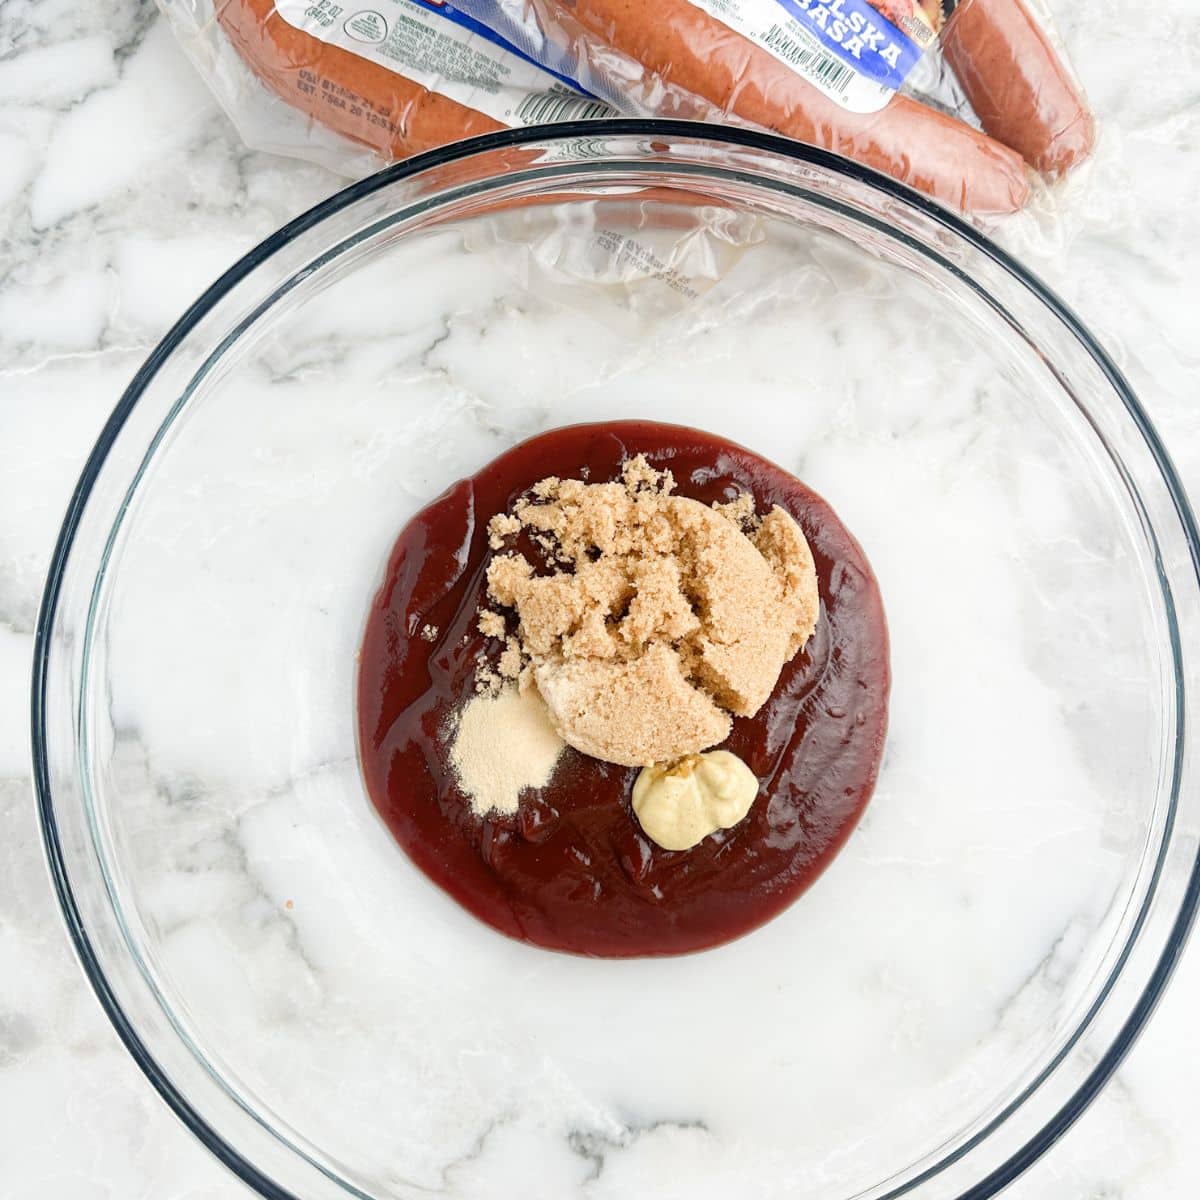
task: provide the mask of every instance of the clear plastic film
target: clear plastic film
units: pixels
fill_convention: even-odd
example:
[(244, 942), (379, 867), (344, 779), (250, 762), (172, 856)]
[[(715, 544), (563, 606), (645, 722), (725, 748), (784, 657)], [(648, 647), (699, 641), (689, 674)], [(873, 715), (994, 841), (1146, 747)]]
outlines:
[(718, 120), (768, 129), (829, 150), (886, 173), (962, 213), (986, 220), (1018, 211), (1062, 176), (1091, 153), (1094, 122), (1045, 11), (1033, 0), (460, 0), (371, 0), (371, 8), (328, 0), (159, 0), (187, 48), (250, 144), (312, 158), (356, 176), (387, 161), (494, 129), (613, 113)]
[(993, 217), (1022, 209), (1041, 180), (1051, 183), (1089, 155), (1094, 137), (1093, 119), (1043, 8), (1024, 0), (693, 0), (657, 0), (643, 5), (623, 0), (462, 0), (465, 8), (541, 59), (568, 71), (585, 87), (631, 114), (689, 116), (678, 96), (693, 97), (722, 119), (766, 128), (857, 160), (972, 216)]
[(568, 77), (536, 62), (456, 6), (437, 0), (371, 0), (371, 7), (331, 0), (158, 0), (180, 41), (250, 146), (312, 160), (349, 176), (363, 176), (390, 162), (475, 135), (511, 127), (617, 115), (611, 107), (582, 92)]

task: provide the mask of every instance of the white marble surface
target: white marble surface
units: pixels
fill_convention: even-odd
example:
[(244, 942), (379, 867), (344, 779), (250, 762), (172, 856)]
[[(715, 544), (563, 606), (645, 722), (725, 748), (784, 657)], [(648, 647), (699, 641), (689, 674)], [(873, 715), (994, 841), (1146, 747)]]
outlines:
[[(109, 0), (91, 7), (9, 0), (0, 10), (0, 368), (0, 1013), (0, 1195), (17, 1197), (234, 1197), (246, 1193), (176, 1124), (121, 1048), (77, 972), (45, 882), (27, 773), (27, 676), (36, 601), (65, 499), (97, 430), (124, 384), (167, 325), (234, 256), (338, 185), (320, 169), (244, 151), (150, 7)], [(1121, 5), (1060, 2), (1060, 20), (1106, 129), (1089, 187), (1070, 197), (1063, 243), (1045, 234), (1023, 244), (1026, 256), (1096, 329), (1139, 390), (1193, 490), (1200, 493), (1200, 431), (1192, 382), (1200, 365), (1200, 286), (1193, 274), (1200, 252), (1190, 200), (1200, 193), (1200, 110), (1193, 85), (1200, 71), (1200, 27), (1189, 0), (1159, 5), (1160, 21), (1127, 30)], [(1149, 1030), (1112, 1084), (1068, 1136), (1011, 1191), (1016, 1197), (1151, 1200), (1200, 1190), (1200, 1155), (1192, 1132), (1200, 1110), (1192, 1086), (1200, 1041), (1191, 1018), (1200, 995), (1200, 955), (1192, 950)], [(492, 382), (473, 372), (469, 348), (438, 360), (459, 388), (485, 395)]]

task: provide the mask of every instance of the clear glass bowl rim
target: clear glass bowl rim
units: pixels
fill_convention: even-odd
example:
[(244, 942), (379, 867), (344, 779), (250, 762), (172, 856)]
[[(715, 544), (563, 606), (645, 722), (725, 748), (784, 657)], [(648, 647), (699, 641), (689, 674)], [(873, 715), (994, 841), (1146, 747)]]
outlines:
[[(77, 957), (103, 1010), (131, 1056), (172, 1112), (223, 1165), (267, 1200), (298, 1200), (218, 1135), (161, 1068), (123, 1010), (102, 969), (71, 888), (54, 810), (46, 726), (48, 674), (53, 626), (66, 566), (83, 511), (110, 449), (142, 395), (174, 350), (219, 301), (250, 273), (305, 232), (370, 195), (427, 170), (507, 148), (580, 138), (658, 137), (685, 138), (772, 153), (864, 185), (920, 213), (978, 250), (1032, 295), (1073, 334), (1114, 389), (1148, 448), (1171, 498), (1187, 542), (1192, 570), (1200, 582), (1200, 533), (1185, 488), (1153, 424), (1123, 374), (1071, 308), (1047, 285), (967, 221), (890, 177), (829, 152), (764, 132), (695, 122), (630, 118), (573, 122), (513, 129), (469, 139), (404, 160), (347, 186), (284, 225), (241, 258), (206, 289), (169, 330), (136, 373), (102, 429), (73, 490), (51, 558), (36, 625), (31, 686), (31, 732), (33, 772), (41, 836), (54, 891)], [(957, 1200), (987, 1200), (1002, 1191), (1063, 1136), (1097, 1096), (1136, 1041), (1162, 995), (1181, 956), (1200, 903), (1200, 855), (1192, 865), (1182, 902), (1163, 950), (1138, 1001), (1112, 1043), (1074, 1093), (1028, 1142)]]

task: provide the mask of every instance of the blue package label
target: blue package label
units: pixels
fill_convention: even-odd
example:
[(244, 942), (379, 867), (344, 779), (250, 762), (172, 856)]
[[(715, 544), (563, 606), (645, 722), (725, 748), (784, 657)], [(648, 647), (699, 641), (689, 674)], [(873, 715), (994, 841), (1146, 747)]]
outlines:
[(753, 41), (848, 110), (867, 113), (883, 108), (920, 60), (926, 47), (935, 39), (941, 0), (688, 0), (693, 5)]
[(912, 40), (867, 0), (775, 0), (779, 7), (796, 19), (826, 47), (854, 69), (892, 91), (898, 90), (923, 55), (926, 43)]
[(498, 34), (483, 23), (444, 0), (409, 0), (415, 5), (453, 23), (477, 37), (494, 45), (505, 55), (513, 55), (532, 65), (580, 94), (587, 94), (575, 80), (545, 64), (540, 63), (530, 55)]

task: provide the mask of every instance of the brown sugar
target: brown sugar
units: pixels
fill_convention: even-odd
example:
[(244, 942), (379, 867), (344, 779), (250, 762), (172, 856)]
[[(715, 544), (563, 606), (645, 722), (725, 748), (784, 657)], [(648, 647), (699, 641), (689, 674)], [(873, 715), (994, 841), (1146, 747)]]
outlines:
[(755, 532), (761, 523), (756, 514), (754, 498), (750, 493), (741, 493), (732, 501), (725, 503), (714, 503), (712, 507), (737, 525), (745, 533), (749, 534)]
[(477, 624), (480, 633), (487, 637), (501, 639), (505, 637), (506, 627), (504, 619), (500, 614), (490, 610), (486, 610), (480, 613)]
[(521, 525), (519, 520), (508, 514), (499, 513), (493, 516), (489, 522), (488, 528), (490, 548), (494, 550), (501, 549), (506, 538), (520, 531)]
[(497, 669), (502, 679), (517, 680), (520, 676), (525, 665), (525, 659), (518, 638), (508, 638), (504, 649), (497, 664)]
[[(804, 645), (815, 627), (819, 605), (814, 563), (803, 533), (788, 514), (776, 506), (758, 522), (751, 497), (712, 507), (673, 494), (674, 480), (639, 456), (626, 463), (620, 481), (592, 484), (570, 479), (544, 478), (508, 513), (492, 519), (488, 531), (509, 536), (513, 521), (548, 546), (550, 563), (566, 568), (539, 575), (533, 563), (515, 551), (495, 557), (488, 569), (489, 597), (497, 605), (515, 609), (519, 623), (516, 638), (509, 639), (499, 665), (501, 675), (512, 679), (528, 666), (561, 738), (584, 753), (622, 765), (643, 766), (699, 752), (728, 737), (732, 715), (752, 716), (768, 698), (785, 663)], [(480, 630), (502, 637), (500, 614), (484, 613)]]
[(731, 730), (731, 717), (708, 694), (688, 681), (679, 651), (657, 642), (642, 655), (627, 661), (576, 659), (543, 662), (534, 668), (534, 679), (561, 737), (577, 749), (599, 759), (634, 766), (670, 761), (725, 740)]

